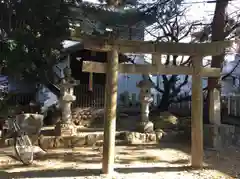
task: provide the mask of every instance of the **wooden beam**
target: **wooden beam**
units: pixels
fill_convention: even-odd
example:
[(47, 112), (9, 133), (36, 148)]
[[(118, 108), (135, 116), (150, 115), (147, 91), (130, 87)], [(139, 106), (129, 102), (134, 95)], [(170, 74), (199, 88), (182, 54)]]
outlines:
[(161, 68), (163, 65), (161, 61), (162, 57), (161, 59), (161, 54), (157, 53), (153, 53), (155, 54), (152, 54), (152, 64), (158, 66), (156, 67)]
[(119, 52), (124, 53), (139, 53), (143, 54), (158, 53), (164, 54), (181, 55), (193, 56), (195, 55), (206, 56), (213, 55), (213, 56), (217, 55), (222, 54), (227, 47), (231, 46), (232, 41), (226, 41), (206, 43), (182, 43), (160, 42), (149, 41), (125, 40), (117, 40), (113, 41), (108, 38), (101, 38), (98, 36), (89, 36), (77, 34), (76, 31), (71, 34), (71, 39), (77, 41), (81, 41), (83, 44), (85, 49), (91, 50), (102, 51), (110, 51), (113, 49), (113, 45)]
[[(193, 66), (192, 87), (192, 98), (191, 119), (191, 136), (192, 140), (191, 145), (191, 152), (192, 158), (191, 163), (193, 167), (202, 167), (203, 163), (203, 153), (204, 155), (203, 146), (203, 101), (202, 82), (202, 78), (201, 74), (202, 68), (201, 69), (202, 63), (203, 62), (199, 59), (195, 59), (197, 60), (193, 60)], [(194, 57), (197, 58), (199, 57)]]
[[(119, 64), (119, 73), (139, 74), (163, 74), (168, 75), (172, 74), (179, 75), (184, 74), (188, 75), (192, 75), (193, 73), (193, 69), (192, 67), (182, 66), (171, 66), (167, 67), (162, 65), (158, 65), (138, 64)], [(107, 64), (105, 63), (86, 61), (83, 62), (82, 71), (85, 72), (102, 73), (106, 73), (107, 71)], [(216, 77), (220, 76), (221, 69), (217, 68), (202, 68), (202, 74), (200, 74), (204, 77)]]
[(115, 153), (115, 143), (116, 121), (116, 117), (117, 97), (118, 75), (118, 54), (117, 50), (112, 50), (114, 51), (108, 52), (108, 58), (106, 76), (105, 97), (105, 108), (104, 129), (104, 140), (103, 151), (102, 172), (105, 174), (112, 174), (114, 170), (113, 165), (114, 165)]

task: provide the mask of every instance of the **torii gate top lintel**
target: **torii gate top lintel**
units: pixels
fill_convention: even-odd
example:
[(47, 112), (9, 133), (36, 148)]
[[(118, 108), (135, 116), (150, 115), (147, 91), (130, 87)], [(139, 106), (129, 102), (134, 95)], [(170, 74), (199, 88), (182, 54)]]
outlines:
[[(114, 50), (121, 53), (151, 54), (153, 54), (153, 58), (162, 54), (193, 56), (193, 60), (201, 60), (205, 56), (213, 56), (218, 55), (224, 53), (225, 49), (231, 45), (234, 41), (219, 41), (208, 43), (174, 43), (162, 42), (144, 41), (132, 40), (112, 39), (93, 36), (81, 35), (77, 35), (77, 33), (73, 33), (71, 38), (76, 41), (80, 41), (83, 45), (85, 49), (97, 51), (102, 51), (106, 52)], [(182, 74), (191, 75), (193, 74), (193, 68), (185, 66), (163, 66), (159, 60), (154, 60), (153, 65), (129, 64), (119, 64), (118, 70), (120, 73), (143, 74), (174, 74), (178, 75)], [(94, 62), (84, 61), (83, 63), (82, 70), (85, 72), (106, 73), (107, 68), (105, 63)], [(205, 77), (219, 77), (222, 69), (216, 68), (202, 68), (201, 75)]]
[(230, 41), (220, 41), (205, 43), (183, 43), (161, 42), (148, 41), (132, 40), (127, 40), (117, 39), (115, 40), (93, 36), (76, 36), (76, 34), (72, 34), (71, 40), (80, 41), (83, 43), (85, 49), (93, 50), (98, 51), (110, 51), (115, 48), (118, 52), (125, 53), (148, 54), (155, 54), (153, 53), (162, 54), (176, 55), (195, 56), (202, 56), (200, 57), (209, 56), (213, 56), (218, 55), (224, 53), (225, 49), (230, 46), (234, 42)]

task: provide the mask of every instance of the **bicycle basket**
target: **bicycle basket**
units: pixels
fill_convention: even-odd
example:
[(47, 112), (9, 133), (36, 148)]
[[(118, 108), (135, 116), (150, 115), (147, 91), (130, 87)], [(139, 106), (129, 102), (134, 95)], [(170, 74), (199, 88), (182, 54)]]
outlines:
[(16, 116), (16, 121), (19, 125), (21, 129), (29, 135), (35, 135), (39, 134), (43, 125), (43, 115), (39, 114), (36, 114), (26, 113), (24, 114), (20, 114)]

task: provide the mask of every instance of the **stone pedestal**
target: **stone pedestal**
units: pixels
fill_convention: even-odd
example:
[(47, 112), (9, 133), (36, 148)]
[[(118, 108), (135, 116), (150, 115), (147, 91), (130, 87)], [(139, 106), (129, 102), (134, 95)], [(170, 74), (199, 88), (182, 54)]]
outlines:
[(56, 134), (56, 135), (65, 136), (73, 136), (77, 134), (76, 126), (73, 124), (71, 110), (71, 106), (72, 102), (77, 98), (73, 95), (69, 94), (65, 94), (61, 99), (60, 97), (60, 103), (62, 114), (61, 121), (59, 121), (58, 125), (57, 123), (55, 128)]
[(205, 124), (204, 127), (204, 147), (218, 150), (221, 148), (221, 139), (219, 135), (219, 127), (217, 125)]
[(60, 122), (56, 125), (55, 129), (56, 135), (59, 136), (73, 136), (77, 135), (77, 129), (75, 125), (73, 124), (68, 124), (60, 123)]
[(140, 88), (140, 94), (141, 112), (141, 119), (138, 126), (138, 131), (141, 132), (149, 133), (154, 132), (154, 124), (150, 121), (149, 120), (149, 108), (150, 104), (153, 100), (152, 96), (151, 95), (151, 90), (152, 84), (149, 80), (145, 79), (141, 81), (136, 85)]
[(231, 125), (227, 125), (223, 124), (219, 125), (213, 124), (205, 124), (204, 127), (204, 144), (206, 148), (209, 148), (217, 150), (221, 150), (233, 144), (234, 142), (235, 131), (235, 127)]
[(154, 126), (153, 122), (149, 121), (142, 121), (139, 123), (138, 130), (140, 132), (146, 133), (150, 133), (154, 132)]

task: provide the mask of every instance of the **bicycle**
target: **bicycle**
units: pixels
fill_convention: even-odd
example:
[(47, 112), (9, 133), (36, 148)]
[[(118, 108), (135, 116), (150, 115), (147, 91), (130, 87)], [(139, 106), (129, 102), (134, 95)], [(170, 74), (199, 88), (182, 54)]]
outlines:
[(5, 139), (8, 138), (12, 138), (14, 143), (14, 149), (18, 159), (24, 164), (27, 165), (29, 165), (33, 163), (33, 146), (31, 141), (27, 133), (23, 131), (17, 122), (16, 118), (8, 117), (8, 118), (5, 122), (4, 131), (3, 135)]

